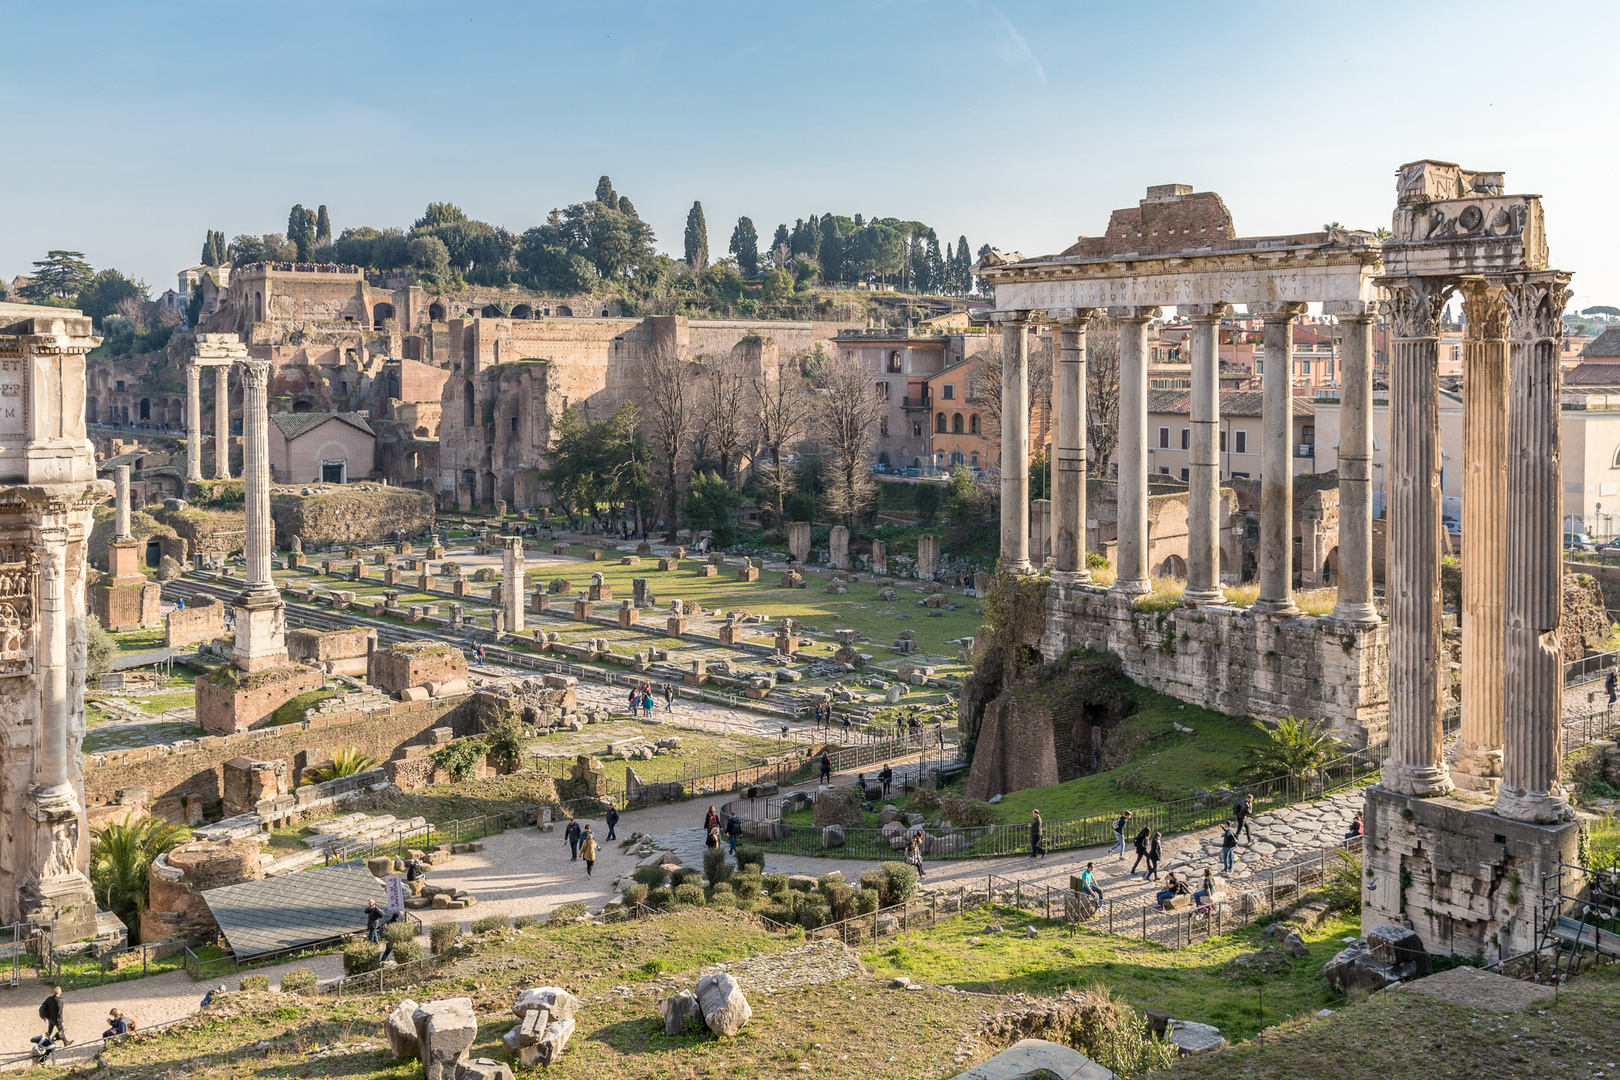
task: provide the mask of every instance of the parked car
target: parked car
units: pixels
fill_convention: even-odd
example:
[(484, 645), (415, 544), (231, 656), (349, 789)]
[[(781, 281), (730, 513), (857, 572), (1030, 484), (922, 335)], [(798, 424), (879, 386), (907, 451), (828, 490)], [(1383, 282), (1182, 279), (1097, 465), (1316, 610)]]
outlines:
[(1606, 543), (1597, 546), (1595, 550), (1597, 554), (1609, 557), (1620, 557), (1620, 538), (1615, 538)]
[(1456, 535), (1460, 535), (1461, 531), (1461, 525), (1459, 520), (1454, 518), (1445, 518), (1444, 523), (1445, 529), (1450, 533)]
[(1565, 550), (1589, 551), (1593, 550), (1594, 545), (1588, 534), (1581, 532), (1566, 532), (1562, 535)]

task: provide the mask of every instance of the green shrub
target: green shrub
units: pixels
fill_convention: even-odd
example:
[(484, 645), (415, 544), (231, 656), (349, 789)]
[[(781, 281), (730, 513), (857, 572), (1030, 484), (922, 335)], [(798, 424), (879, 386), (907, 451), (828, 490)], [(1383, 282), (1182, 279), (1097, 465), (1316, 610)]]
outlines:
[(560, 923), (573, 921), (586, 914), (586, 905), (582, 902), (572, 902), (557, 906), (551, 913), (551, 921)]
[(703, 875), (710, 885), (717, 885), (729, 881), (733, 875), (733, 870), (727, 854), (721, 849), (705, 850), (703, 862)]
[(520, 930), (539, 925), (541, 921), (536, 916), (525, 914), (514, 917), (512, 925), (514, 929)]
[(769, 873), (763, 875), (762, 879), (765, 890), (770, 896), (779, 898), (788, 892), (788, 876), (780, 873)]
[(343, 961), (345, 974), (350, 975), (364, 973), (376, 970), (380, 965), (381, 950), (379, 946), (371, 943), (360, 943), (346, 947), (343, 952)]
[(796, 920), (805, 930), (813, 930), (828, 923), (830, 919), (830, 911), (826, 904), (817, 900), (799, 903), (796, 913)]
[(714, 885), (708, 890), (708, 901), (711, 905), (728, 907), (735, 906), (735, 895), (730, 884), (722, 882)]
[(392, 958), (399, 964), (412, 963), (423, 959), (425, 950), (419, 943), (413, 940), (409, 940), (393, 945)]
[[(269, 991), (269, 979), (267, 975), (248, 975), (241, 978), (240, 989), (244, 991)], [(376, 953), (376, 947), (372, 946), (373, 952)]]
[(756, 874), (742, 874), (733, 877), (730, 883), (735, 895), (740, 898), (753, 898), (758, 896), (762, 890), (763, 884), (761, 878)]
[(701, 906), (704, 902), (704, 894), (703, 887), (695, 881), (676, 885), (674, 892), (676, 903), (697, 906)]
[(745, 867), (758, 867), (758, 873), (763, 873), (765, 861), (765, 853), (763, 848), (750, 845), (746, 846), (738, 845), (736, 859), (739, 873), (746, 872)]
[(386, 924), (381, 930), (381, 937), (396, 944), (405, 941), (413, 940), (418, 935), (418, 928), (416, 924), (408, 921)]
[(630, 905), (645, 904), (651, 890), (647, 885), (638, 882), (631, 885), (625, 893), (625, 902)]
[(480, 935), (494, 931), (506, 929), (509, 925), (508, 916), (491, 914), (481, 917), (473, 922), (471, 928), (474, 934)]
[(659, 910), (669, 907), (673, 902), (673, 892), (668, 888), (661, 887), (650, 890), (646, 902), (649, 906)]
[(780, 925), (790, 925), (793, 920), (793, 914), (791, 909), (785, 905), (778, 903), (767, 904), (760, 912), (762, 917)]
[(318, 980), (312, 968), (293, 968), (284, 973), (279, 984), (282, 992), (300, 994), (314, 990), (317, 986)]
[(841, 872), (833, 872), (821, 876), (818, 880), (818, 888), (824, 895), (828, 895), (828, 890), (834, 886), (840, 886), (846, 884), (844, 876)]
[(856, 895), (856, 906), (858, 914), (870, 914), (878, 910), (881, 902), (879, 890), (862, 888)]
[(881, 897), (888, 878), (883, 869), (872, 869), (862, 873), (860, 880), (862, 890), (871, 892)]
[(827, 887), (824, 891), (832, 916), (832, 921), (841, 921), (852, 917), (856, 912), (854, 897), (855, 893), (849, 886), (841, 884), (834, 884)]
[(879, 865), (886, 876), (882, 892), (882, 902), (885, 907), (901, 903), (914, 897), (918, 893), (919, 881), (916, 868), (904, 862), (886, 862)]
[(657, 864), (638, 867), (631, 876), (635, 882), (646, 885), (650, 889), (655, 889), (665, 884), (666, 874), (662, 866)]
[(677, 887), (688, 884), (701, 884), (703, 879), (703, 872), (695, 867), (681, 867), (672, 874), (672, 884)]
[(738, 909), (746, 911), (751, 911), (759, 905), (761, 899), (758, 893), (752, 893), (744, 895), (738, 893), (732, 892), (733, 902)]
[(460, 924), (453, 922), (434, 923), (430, 931), (430, 949), (433, 955), (441, 955), (448, 951), (460, 932)]

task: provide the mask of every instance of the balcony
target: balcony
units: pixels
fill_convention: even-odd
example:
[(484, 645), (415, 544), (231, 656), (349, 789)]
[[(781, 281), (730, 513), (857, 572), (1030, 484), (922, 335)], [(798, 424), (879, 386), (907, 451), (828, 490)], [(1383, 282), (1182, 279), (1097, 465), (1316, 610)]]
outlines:
[(1307, 444), (1299, 444), (1296, 449), (1296, 457), (1303, 458), (1314, 458), (1314, 444), (1305, 443)]
[(932, 407), (929, 397), (913, 397), (907, 396), (902, 398), (902, 408), (906, 410), (927, 410)]

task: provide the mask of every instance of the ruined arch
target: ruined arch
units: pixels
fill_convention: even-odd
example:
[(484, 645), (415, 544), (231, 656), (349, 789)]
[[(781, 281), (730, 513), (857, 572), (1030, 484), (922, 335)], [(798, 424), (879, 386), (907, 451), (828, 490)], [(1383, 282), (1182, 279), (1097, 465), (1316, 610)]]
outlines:
[(375, 329), (381, 330), (386, 320), (394, 318), (395, 313), (392, 303), (381, 302), (373, 305), (373, 319)]
[(480, 316), (486, 318), (496, 318), (501, 317), (501, 313), (495, 305), (491, 304), (487, 304), (481, 309)]
[(98, 411), (99, 407), (97, 398), (92, 396), (86, 398), (86, 417), (87, 423), (94, 424), (98, 422)]
[(573, 313), (570, 307), (566, 305), (559, 305), (556, 310), (557, 317), (572, 317)]
[(303, 399), (299, 399), (294, 402), (292, 406), (292, 412), (296, 414), (307, 413), (314, 411), (313, 405), (310, 401)]
[(434, 303), (429, 305), (429, 320), (435, 322), (441, 322), (446, 321), (446, 311), (442, 304)]
[(1322, 584), (1325, 588), (1338, 584), (1339, 575), (1340, 549), (1336, 544), (1327, 554), (1322, 567)]
[(255, 291), (254, 296), (254, 322), (263, 322), (265, 317), (264, 310), (264, 304), (262, 291)]
[(1159, 569), (1159, 573), (1164, 576), (1185, 581), (1187, 574), (1187, 564), (1182, 556), (1172, 553), (1164, 560)]
[(142, 398), (139, 402), (139, 420), (144, 421), (150, 421), (151, 417), (151, 403), (149, 398)]
[(534, 314), (533, 309), (529, 304), (518, 304), (512, 308), (511, 317), (515, 319), (532, 319)]

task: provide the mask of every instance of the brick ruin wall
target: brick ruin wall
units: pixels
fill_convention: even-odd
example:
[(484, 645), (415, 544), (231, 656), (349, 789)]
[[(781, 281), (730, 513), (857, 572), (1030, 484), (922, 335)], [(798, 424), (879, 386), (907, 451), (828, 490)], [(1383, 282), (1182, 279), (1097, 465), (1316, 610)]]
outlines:
[(431, 531), (434, 520), (433, 499), (422, 492), (396, 488), (365, 490), (350, 487), (325, 493), (306, 496), (288, 493), (274, 493), (271, 497), (271, 513), (275, 528), (275, 545), (278, 550), (288, 550), (293, 535), (301, 536), (305, 551), (335, 545), (378, 543), (390, 539), (395, 530), (402, 530), (407, 537), (418, 537)]
[(190, 645), (220, 637), (224, 634), (224, 604), (216, 599), (209, 603), (203, 602), (214, 598), (200, 596), (187, 608), (170, 611), (165, 617), (165, 646), (172, 647)]
[(1159, 692), (1229, 714), (1276, 720), (1288, 715), (1329, 721), (1337, 738), (1359, 747), (1385, 741), (1388, 722), (1388, 626), (1362, 630), (1344, 630), (1326, 620), (1304, 617), (1286, 620), (1257, 617), (1246, 609), (1222, 608), (1145, 613), (1135, 611), (1128, 600), (1095, 587), (1052, 585), (1047, 590), (1046, 630), (1041, 643), (1041, 655), (1052, 661), (1072, 647), (1117, 654), (1128, 677)]
[(329, 757), (332, 752), (352, 746), (383, 763), (401, 754), (406, 746), (432, 743), (428, 732), (435, 727), (451, 727), (457, 738), (476, 734), (483, 730), (469, 694), (425, 701), (394, 703), (388, 712), (336, 713), (295, 724), (84, 757), (86, 805), (115, 802), (118, 789), (144, 786), (151, 802), (190, 795), (212, 805), (223, 799), (224, 763), (241, 755), (259, 761), (282, 759), (292, 764), (305, 751), (316, 750)]

